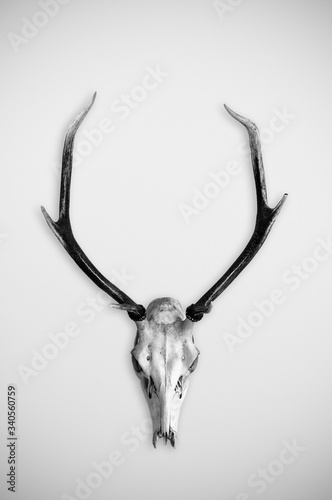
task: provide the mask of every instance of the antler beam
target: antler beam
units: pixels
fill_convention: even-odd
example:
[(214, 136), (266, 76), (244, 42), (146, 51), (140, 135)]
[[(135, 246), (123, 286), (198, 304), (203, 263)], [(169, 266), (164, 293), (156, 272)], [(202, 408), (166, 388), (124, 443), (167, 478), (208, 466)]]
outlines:
[(118, 304), (112, 304), (113, 306), (127, 311), (129, 316), (132, 320), (139, 321), (145, 318), (145, 308), (141, 305), (135, 302), (121, 290), (102, 275), (89, 259), (78, 244), (73, 234), (71, 226), (69, 210), (70, 204), (70, 194), (73, 154), (74, 141), (76, 132), (91, 108), (95, 100), (96, 94), (95, 92), (91, 101), (76, 118), (69, 127), (65, 139), (64, 144), (62, 164), (61, 181), (59, 205), (59, 219), (55, 222), (53, 221), (43, 206), (41, 208), (42, 212), (49, 226), (62, 245), (71, 257), (86, 275), (100, 288), (118, 302)]
[(232, 282), (250, 262), (264, 243), (281, 208), (286, 199), (287, 194), (284, 195), (274, 209), (268, 206), (264, 169), (258, 127), (248, 119), (241, 116), (233, 111), (225, 104), (225, 108), (231, 116), (245, 126), (248, 131), (252, 164), (256, 188), (257, 210), (256, 222), (253, 234), (244, 250), (230, 267), (224, 274), (196, 303), (189, 306), (186, 311), (186, 317), (192, 321), (198, 321), (202, 319), (205, 314), (211, 311), (212, 303)]

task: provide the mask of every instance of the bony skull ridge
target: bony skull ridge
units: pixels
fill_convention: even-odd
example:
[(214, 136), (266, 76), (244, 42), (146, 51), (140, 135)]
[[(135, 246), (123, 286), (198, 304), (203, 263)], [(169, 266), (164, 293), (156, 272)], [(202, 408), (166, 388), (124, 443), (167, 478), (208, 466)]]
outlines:
[(59, 219), (54, 222), (42, 206), (42, 211), (47, 223), (67, 252), (86, 275), (100, 288), (117, 302), (111, 306), (124, 310), (137, 325), (137, 333), (134, 347), (131, 353), (134, 370), (139, 379), (150, 410), (153, 426), (153, 446), (162, 437), (166, 445), (169, 440), (173, 448), (176, 444), (179, 415), (188, 387), (190, 376), (197, 366), (199, 351), (194, 343), (193, 330), (196, 321), (200, 321), (204, 315), (211, 311), (212, 303), (232, 282), (248, 264), (262, 246), (286, 198), (286, 193), (274, 208), (268, 206), (264, 170), (258, 129), (254, 123), (225, 107), (229, 114), (247, 128), (251, 153), (252, 165), (256, 189), (257, 211), (256, 221), (253, 233), (247, 245), (234, 262), (215, 284), (195, 303), (186, 308), (185, 313), (177, 299), (163, 298), (154, 300), (147, 308), (137, 303), (101, 274), (88, 258), (77, 242), (72, 231), (69, 213), (71, 181), (74, 141), (77, 130), (92, 106), (96, 96), (95, 93), (92, 100), (69, 126), (64, 143), (59, 204)]

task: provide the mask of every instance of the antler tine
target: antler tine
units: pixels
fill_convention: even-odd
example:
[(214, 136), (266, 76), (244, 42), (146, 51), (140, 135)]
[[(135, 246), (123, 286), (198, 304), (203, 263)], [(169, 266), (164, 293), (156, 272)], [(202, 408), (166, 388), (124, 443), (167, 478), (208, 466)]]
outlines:
[(189, 306), (186, 311), (186, 317), (192, 321), (198, 321), (202, 319), (204, 314), (209, 313), (212, 307), (212, 303), (232, 282), (250, 262), (264, 243), (281, 208), (286, 199), (287, 194), (284, 195), (274, 209), (268, 206), (265, 178), (258, 127), (248, 119), (232, 111), (226, 104), (225, 108), (231, 116), (245, 126), (248, 132), (249, 138), (252, 165), (256, 189), (257, 209), (256, 221), (254, 231), (247, 245), (239, 256), (225, 273), (196, 303)]
[(79, 127), (91, 108), (95, 100), (96, 93), (94, 93), (91, 101), (69, 126), (65, 139), (63, 152), (59, 206), (59, 217), (57, 221), (53, 221), (43, 206), (41, 208), (42, 212), (49, 226), (62, 245), (68, 253), (85, 274), (100, 288), (120, 304), (111, 304), (113, 306), (127, 311), (130, 318), (136, 321), (144, 320), (145, 314), (145, 308), (141, 305), (136, 303), (116, 286), (104, 277), (91, 262), (76, 241), (72, 231), (69, 212), (70, 202), (70, 194), (73, 154), (74, 141), (76, 133)]

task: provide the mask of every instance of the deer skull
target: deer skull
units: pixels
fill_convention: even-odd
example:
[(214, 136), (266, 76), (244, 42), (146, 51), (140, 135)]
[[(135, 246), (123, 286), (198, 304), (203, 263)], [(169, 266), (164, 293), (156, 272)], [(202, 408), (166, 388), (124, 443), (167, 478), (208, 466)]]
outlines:
[(168, 439), (175, 448), (177, 436), (178, 421), (181, 407), (188, 388), (190, 376), (197, 366), (199, 351), (195, 345), (192, 332), (194, 323), (187, 319), (179, 302), (171, 298), (155, 299), (148, 307), (145, 320), (137, 322), (137, 334), (134, 348), (131, 353), (134, 370), (141, 381), (141, 385), (149, 407), (153, 424), (153, 443), (155, 447), (158, 437), (163, 437), (166, 445)]
[(136, 322), (137, 330), (135, 345), (131, 353), (134, 369), (141, 382), (142, 388), (148, 403), (153, 423), (153, 443), (155, 447), (158, 437), (163, 437), (166, 445), (168, 439), (174, 448), (176, 442), (179, 414), (189, 383), (189, 379), (197, 364), (199, 352), (195, 345), (192, 332), (195, 322), (200, 321), (206, 313), (210, 312), (214, 300), (221, 294), (249, 263), (263, 244), (287, 196), (285, 194), (274, 209), (268, 206), (264, 171), (258, 130), (255, 124), (234, 112), (225, 106), (230, 115), (246, 127), (248, 132), (256, 190), (257, 206), (256, 224), (252, 236), (243, 251), (230, 267), (221, 277), (196, 303), (188, 306), (185, 313), (179, 302), (171, 298), (155, 299), (147, 308), (135, 302), (114, 284), (102, 275), (85, 254), (77, 242), (72, 231), (69, 214), (70, 194), (74, 140), (77, 130), (91, 108), (95, 98), (95, 93), (92, 101), (77, 117), (69, 127), (64, 141), (59, 207), (59, 219), (54, 222), (42, 206), (42, 211), (49, 226), (68, 253), (88, 277), (105, 292), (118, 302), (112, 306), (126, 311), (131, 319)]

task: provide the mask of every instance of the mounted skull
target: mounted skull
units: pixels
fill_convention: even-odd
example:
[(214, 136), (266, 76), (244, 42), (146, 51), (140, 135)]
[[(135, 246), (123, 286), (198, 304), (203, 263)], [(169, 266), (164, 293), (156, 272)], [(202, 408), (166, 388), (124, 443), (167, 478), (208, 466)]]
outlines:
[(248, 131), (256, 189), (257, 207), (256, 223), (253, 234), (244, 250), (224, 274), (198, 301), (187, 308), (185, 314), (178, 300), (170, 298), (155, 299), (147, 308), (135, 302), (115, 285), (105, 278), (90, 261), (74, 238), (69, 217), (70, 193), (74, 140), (77, 130), (92, 106), (96, 95), (94, 94), (92, 101), (77, 117), (69, 127), (65, 138), (63, 154), (58, 221), (54, 222), (42, 206), (42, 211), (49, 226), (72, 258), (88, 277), (105, 292), (118, 302), (112, 306), (127, 311), (130, 318), (136, 322), (137, 330), (135, 345), (131, 353), (134, 370), (140, 379), (142, 388), (150, 409), (153, 425), (153, 446), (161, 436), (165, 443), (169, 440), (172, 446), (176, 444), (179, 413), (188, 388), (190, 375), (196, 368), (199, 352), (194, 343), (193, 328), (195, 323), (203, 318), (204, 314), (209, 313), (213, 302), (228, 286), (248, 264), (263, 244), (287, 196), (283, 197), (274, 209), (268, 207), (264, 171), (258, 130), (255, 124), (235, 113), (225, 106), (230, 115), (244, 125)]
[(195, 370), (198, 360), (199, 351), (195, 345), (192, 332), (194, 323), (187, 319), (179, 302), (171, 298), (163, 298), (155, 300), (148, 306), (145, 319), (137, 322), (137, 334), (135, 346), (131, 353), (134, 370), (141, 381), (141, 385), (150, 409), (153, 425), (153, 443), (155, 447), (158, 437), (163, 437), (166, 444), (168, 438), (174, 448), (176, 441), (179, 413), (188, 388), (190, 375)]

